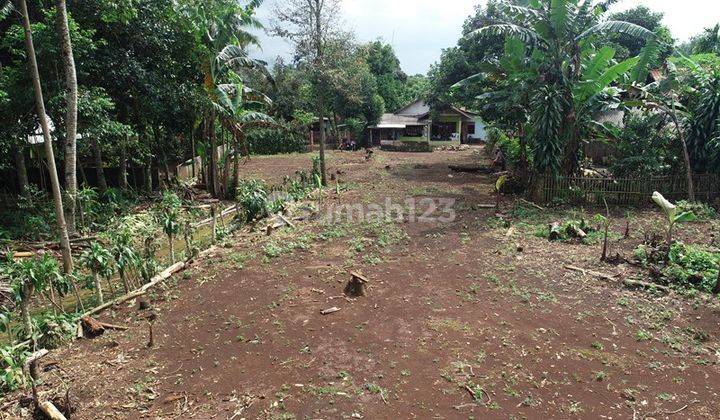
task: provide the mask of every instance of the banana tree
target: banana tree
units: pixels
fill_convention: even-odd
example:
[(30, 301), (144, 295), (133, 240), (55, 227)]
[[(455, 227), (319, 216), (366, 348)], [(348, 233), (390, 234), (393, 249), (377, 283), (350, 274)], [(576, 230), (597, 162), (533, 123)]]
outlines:
[(244, 85), (237, 74), (232, 73), (231, 77), (235, 82), (217, 86), (217, 100), (214, 104), (218, 111), (222, 123), (232, 135), (233, 143), (233, 177), (232, 185), (228, 185), (229, 173), (229, 165), (225, 164), (224, 179), (225, 196), (233, 195), (239, 183), (241, 152), (241, 145), (245, 150), (245, 154), (248, 154), (246, 141), (246, 130), (251, 127), (274, 124), (273, 118), (260, 111), (264, 107), (270, 105), (271, 101), (267, 96)]
[(179, 0), (175, 6), (202, 47), (201, 68), (203, 84), (208, 100), (204, 121), (205, 130), (210, 142), (208, 173), (208, 184), (210, 192), (219, 197), (216, 126), (216, 105), (218, 98), (218, 86), (226, 81), (225, 77), (231, 69), (241, 67), (251, 67), (263, 64), (248, 57), (247, 46), (260, 44), (257, 39), (248, 29), (263, 29), (262, 25), (255, 16), (255, 10), (262, 4), (262, 0), (252, 0), (243, 7), (235, 0), (211, 0), (200, 2), (189, 0)]
[[(629, 22), (613, 21), (599, 21), (605, 10), (603, 5), (594, 5), (591, 0), (530, 0), (526, 6), (518, 6), (508, 2), (504, 2), (506, 21), (483, 27), (472, 32), (468, 37), (510, 37), (520, 40), (539, 62), (539, 71), (534, 84), (531, 103), (533, 109), (532, 124), (536, 128), (533, 133), (533, 140), (541, 171), (553, 174), (562, 173), (569, 175), (578, 172), (580, 143), (591, 110), (595, 107), (585, 101), (592, 100), (618, 77), (620, 68), (607, 67), (615, 54), (606, 49), (595, 64), (606, 66), (590, 69), (595, 76), (594, 83), (587, 83), (587, 59), (591, 56), (597, 56), (593, 41), (606, 34), (624, 34), (649, 40), (655, 36), (651, 31)], [(597, 92), (593, 95), (577, 97), (579, 93), (588, 93)], [(631, 67), (631, 62), (621, 65)]]
[(690, 211), (682, 211), (675, 205), (666, 199), (658, 192), (654, 192), (652, 199), (663, 211), (667, 219), (666, 239), (668, 248), (673, 244), (673, 238), (674, 228), (678, 223), (691, 222), (697, 219), (694, 213)]

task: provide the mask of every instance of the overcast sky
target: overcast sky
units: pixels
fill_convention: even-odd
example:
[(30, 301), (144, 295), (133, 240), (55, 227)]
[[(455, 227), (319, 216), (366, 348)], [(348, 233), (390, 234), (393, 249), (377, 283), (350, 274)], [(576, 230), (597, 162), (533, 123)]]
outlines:
[[(473, 13), (476, 4), (485, 4), (484, 0), (343, 0), (343, 17), (348, 29), (353, 29), (360, 41), (370, 41), (381, 38), (394, 46), (404, 71), (409, 74), (426, 73), (432, 64), (438, 60), (442, 49), (455, 45), (461, 33), (463, 21)], [(665, 14), (665, 22), (679, 40), (684, 41), (708, 27), (720, 22), (720, 0), (620, 0), (612, 11), (624, 10), (642, 4)], [(262, 35), (263, 51), (256, 54), (271, 63), (278, 56), (290, 57), (293, 49), (282, 40)], [(258, 12), (260, 19), (269, 25), (275, 3), (283, 0), (267, 0)]]

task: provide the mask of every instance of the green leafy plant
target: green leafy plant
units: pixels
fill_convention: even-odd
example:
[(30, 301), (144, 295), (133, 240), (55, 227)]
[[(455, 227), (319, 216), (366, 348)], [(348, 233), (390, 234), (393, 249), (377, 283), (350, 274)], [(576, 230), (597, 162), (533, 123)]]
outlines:
[(112, 255), (110, 251), (97, 242), (92, 242), (89, 248), (82, 253), (79, 261), (82, 266), (91, 271), (93, 280), (94, 287), (98, 303), (103, 304), (104, 299), (101, 282), (101, 277), (108, 278), (114, 273), (114, 268), (112, 262)]
[(689, 222), (696, 220), (695, 214), (691, 211), (683, 211), (666, 199), (658, 192), (654, 192), (652, 199), (663, 211), (667, 219), (666, 239), (668, 247), (670, 247), (673, 241), (673, 233), (675, 225), (679, 223)]
[(268, 196), (266, 186), (262, 181), (254, 179), (242, 181), (238, 187), (237, 200), (244, 210), (242, 215), (245, 222), (249, 222), (267, 216), (267, 209), (266, 202)]
[(53, 282), (62, 277), (58, 263), (53, 257), (48, 254), (44, 254), (40, 257), (37, 257), (16, 261), (13, 257), (12, 253), (8, 253), (6, 261), (2, 268), (2, 275), (9, 279), (15, 302), (20, 308), (23, 327), (23, 336), (28, 339), (36, 340), (31, 315), (30, 306), (35, 293), (42, 293), (46, 288), (51, 287)]
[(181, 202), (177, 194), (171, 191), (165, 191), (163, 194), (160, 206), (160, 225), (162, 226), (163, 232), (167, 235), (168, 239), (169, 248), (171, 263), (175, 263), (174, 239), (181, 230), (181, 225), (179, 221), (179, 209), (181, 205)]
[(110, 249), (116, 264), (125, 292), (129, 293), (131, 289), (128, 275), (130, 269), (138, 262), (138, 256), (133, 246), (132, 234), (127, 224), (121, 223), (119, 227), (109, 232), (108, 234), (110, 241)]

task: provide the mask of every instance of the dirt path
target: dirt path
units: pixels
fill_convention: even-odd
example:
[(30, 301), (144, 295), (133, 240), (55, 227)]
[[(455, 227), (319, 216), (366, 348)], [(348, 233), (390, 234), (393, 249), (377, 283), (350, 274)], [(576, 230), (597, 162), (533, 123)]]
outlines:
[[(338, 197), (332, 192), (326, 199), (327, 208), (349, 203), (403, 203), (406, 198), (454, 198), (457, 217), (453, 222), (302, 222), (296, 231), (280, 231), (271, 236), (237, 237), (212, 257), (152, 296), (159, 316), (155, 325), (156, 347), (148, 350), (146, 326), (133, 306), (102, 315), (101, 319), (133, 326), (129, 332), (110, 334), (54, 351), (49, 361), (59, 363), (44, 387), (60, 389), (64, 380), (77, 402), (77, 418), (421, 418), (715, 418), (720, 401), (717, 304), (706, 300), (651, 295), (563, 269), (566, 263), (613, 273), (634, 271), (630, 266), (597, 266), (598, 247), (568, 244), (552, 244), (521, 229), (508, 237), (509, 222), (522, 222), (522, 218), (501, 217), (477, 204), (493, 203), (491, 176), (451, 173), (447, 163), (466, 163), (480, 159), (479, 150), (425, 154), (377, 153), (372, 163), (365, 163), (361, 153), (334, 153), (330, 167), (347, 189)], [(254, 160), (246, 170), (275, 180), (309, 166), (309, 156)], [(350, 271), (360, 271), (370, 279), (369, 296), (351, 301), (341, 296)], [(323, 317), (320, 310), (338, 306), (340, 311)]]

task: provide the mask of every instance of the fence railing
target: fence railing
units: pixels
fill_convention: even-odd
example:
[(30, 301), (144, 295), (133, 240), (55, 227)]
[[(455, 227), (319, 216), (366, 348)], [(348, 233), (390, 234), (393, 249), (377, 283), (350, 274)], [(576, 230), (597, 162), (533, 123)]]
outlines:
[[(561, 177), (557, 178), (549, 177), (540, 179), (536, 193), (536, 199), (542, 202), (547, 203), (557, 200), (574, 203), (582, 203), (602, 205), (606, 200), (608, 204), (619, 205), (640, 205), (649, 204), (652, 194), (656, 191), (660, 192), (667, 198), (673, 200), (687, 199), (688, 195), (687, 180), (685, 176), (666, 176), (664, 177), (625, 178), (579, 177)], [(703, 201), (710, 202), (720, 197), (720, 174), (698, 174), (693, 177), (696, 198)]]

